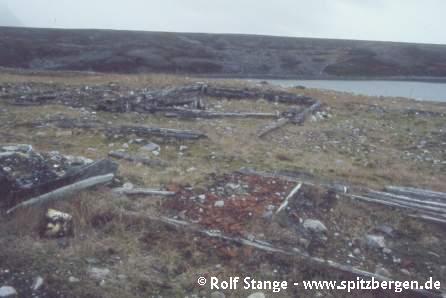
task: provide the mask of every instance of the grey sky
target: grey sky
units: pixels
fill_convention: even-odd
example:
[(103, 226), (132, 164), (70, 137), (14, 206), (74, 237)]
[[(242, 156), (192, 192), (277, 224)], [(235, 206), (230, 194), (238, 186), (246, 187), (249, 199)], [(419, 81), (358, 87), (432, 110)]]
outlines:
[[(446, 0), (232, 0), (75, 0), (0, 0), (0, 11), (6, 7), (17, 17), (24, 26), (35, 27), (124, 29), (135, 30), (193, 32), (240, 33), (308, 37), (337, 38), (434, 43), (446, 44), (446, 19), (444, 15), (446, 8)], [(0, 18), (0, 25), (6, 25)]]

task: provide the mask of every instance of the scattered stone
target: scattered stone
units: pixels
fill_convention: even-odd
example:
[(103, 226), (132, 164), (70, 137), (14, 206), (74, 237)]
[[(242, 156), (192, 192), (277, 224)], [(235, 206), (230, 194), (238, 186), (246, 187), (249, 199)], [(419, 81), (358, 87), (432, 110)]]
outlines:
[(4, 286), (0, 287), (0, 297), (11, 297), (17, 295), (17, 291), (13, 287), (9, 286)]
[(240, 185), (239, 184), (231, 183), (227, 183), (226, 185), (226, 189), (227, 188), (233, 191), (234, 191), (240, 188)]
[(68, 280), (70, 283), (76, 283), (80, 282), (80, 279), (77, 278), (73, 276), (70, 276)]
[(305, 219), (303, 223), (303, 227), (307, 230), (314, 233), (323, 233), (327, 231), (327, 229), (325, 225), (320, 221), (315, 219)]
[(157, 144), (151, 142), (147, 144), (142, 147), (141, 146), (141, 150), (149, 151), (151, 152), (156, 151), (160, 151), (160, 146)]
[(256, 292), (252, 294), (247, 297), (248, 298), (266, 298), (265, 294), (261, 292)]
[(382, 249), (386, 247), (385, 238), (383, 237), (385, 236), (368, 234), (368, 235), (365, 236), (365, 244), (369, 247), (373, 249)]
[(110, 270), (108, 268), (104, 268), (92, 267), (87, 270), (88, 275), (93, 279), (99, 280), (103, 280), (110, 274)]
[(133, 140), (133, 143), (140, 144), (142, 144), (144, 141), (145, 140), (141, 138), (137, 138)]
[(388, 225), (383, 224), (375, 227), (374, 229), (376, 232), (380, 232), (390, 237), (394, 237), (396, 233), (394, 228)]
[(125, 182), (127, 183), (124, 183), (122, 187), (125, 189), (133, 189), (134, 187), (135, 186), (131, 183), (129, 182)]
[(403, 274), (409, 276), (411, 275), (410, 271), (406, 270), (408, 269), (403, 268), (399, 271)]
[(77, 156), (67, 155), (65, 157), (68, 163), (72, 166), (81, 166), (90, 164), (94, 162), (92, 159), (86, 158), (81, 156)]
[(212, 292), (210, 296), (212, 298), (224, 298), (226, 297), (225, 294), (219, 291), (214, 291), (216, 292)]
[(378, 265), (375, 270), (375, 273), (382, 276), (389, 277), (389, 278), (391, 277), (391, 273), (385, 268), (380, 265)]
[(382, 250), (384, 254), (390, 255), (392, 252), (392, 250), (390, 248), (384, 247)]
[(182, 145), (180, 145), (179, 149), (180, 151), (184, 151), (188, 149), (188, 146)]
[(306, 249), (310, 246), (311, 242), (310, 240), (306, 239), (301, 237), (301, 238), (298, 239), (298, 243), (303, 247)]
[(41, 276), (39, 276), (35, 278), (31, 287), (31, 288), (33, 291), (37, 291), (43, 286), (44, 280)]
[(225, 203), (223, 200), (219, 200), (214, 203), (214, 207), (218, 207), (219, 208), (224, 207)]
[(353, 251), (353, 254), (357, 256), (361, 254), (361, 252), (359, 248), (355, 248)]

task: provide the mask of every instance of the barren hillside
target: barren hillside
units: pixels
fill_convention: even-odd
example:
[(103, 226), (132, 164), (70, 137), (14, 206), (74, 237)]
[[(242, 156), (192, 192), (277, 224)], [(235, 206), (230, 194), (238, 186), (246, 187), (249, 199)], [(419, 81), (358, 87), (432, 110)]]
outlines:
[(78, 70), (127, 73), (146, 73), (150, 72), (173, 73), (235, 77), (318, 78), (374, 77), (385, 78), (396, 77), (402, 79), (424, 78), (429, 79), (446, 77), (446, 45), (436, 45), (363, 41), (297, 38), (248, 35), (179, 33), (96, 30), (67, 30), (45, 29), (13, 28), (1, 27), (0, 32), (0, 66), (15, 68), (58, 70)]

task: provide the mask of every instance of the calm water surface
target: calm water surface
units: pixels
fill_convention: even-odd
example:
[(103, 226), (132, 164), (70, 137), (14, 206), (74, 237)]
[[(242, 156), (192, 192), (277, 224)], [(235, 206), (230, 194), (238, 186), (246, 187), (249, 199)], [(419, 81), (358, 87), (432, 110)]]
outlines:
[(293, 87), (299, 85), (311, 88), (333, 90), (343, 92), (348, 92), (356, 94), (372, 96), (399, 97), (404, 97), (419, 100), (424, 100), (446, 102), (446, 83), (415, 82), (403, 81), (359, 81), (337, 80), (267, 80), (271, 84), (287, 87)]

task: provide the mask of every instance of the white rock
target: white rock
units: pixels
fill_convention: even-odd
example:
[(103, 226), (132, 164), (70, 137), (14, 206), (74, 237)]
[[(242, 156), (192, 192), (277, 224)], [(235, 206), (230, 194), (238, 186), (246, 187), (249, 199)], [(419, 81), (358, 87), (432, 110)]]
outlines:
[(411, 274), (409, 270), (408, 272), (408, 270), (403, 268), (403, 269), (400, 270), (401, 273), (405, 275), (410, 276)]
[(226, 297), (224, 293), (217, 291), (213, 292), (212, 292), (210, 296), (212, 298), (224, 298)]
[(70, 276), (68, 280), (70, 283), (75, 283), (80, 282), (80, 279), (77, 278), (73, 276)]
[(0, 297), (11, 297), (17, 295), (17, 292), (13, 287), (9, 286), (4, 286), (0, 287)]
[(216, 201), (214, 204), (214, 207), (220, 207), (218, 208), (224, 207), (225, 203), (223, 200), (218, 200), (220, 201)]
[(303, 221), (303, 226), (306, 230), (317, 233), (322, 233), (327, 231), (327, 229), (325, 225), (320, 221), (315, 219), (307, 219)]
[(392, 252), (392, 250), (386, 247), (384, 247), (382, 251), (383, 251), (384, 254), (386, 254), (390, 255)]
[(180, 145), (179, 150), (182, 151), (189, 149), (188, 148), (188, 146), (182, 145)]
[(232, 183), (228, 183), (227, 182), (226, 187), (232, 190), (236, 190), (241, 187), (240, 186), (239, 184)]
[(385, 268), (381, 266), (377, 266), (375, 272), (378, 276), (379, 275), (387, 277), (391, 277), (391, 273)]
[(129, 182), (125, 182), (127, 183), (124, 183), (122, 187), (125, 189), (133, 189), (134, 187), (135, 186), (131, 183)]
[(252, 294), (247, 297), (248, 298), (266, 298), (265, 294), (261, 292), (256, 292)]
[(380, 235), (372, 235), (370, 234), (365, 236), (365, 242), (370, 248), (381, 249), (385, 248), (386, 246), (385, 240), (384, 236)]
[(142, 147), (141, 146), (141, 150), (149, 151), (153, 152), (154, 151), (160, 151), (160, 149), (161, 149), (159, 145), (151, 142), (147, 144)]
[(35, 291), (39, 290), (43, 285), (44, 281), (44, 280), (41, 276), (39, 276), (35, 278), (31, 287), (32, 290)]
[(88, 269), (88, 273), (91, 278), (99, 280), (103, 280), (110, 274), (110, 270), (108, 268), (104, 268), (92, 267)]

